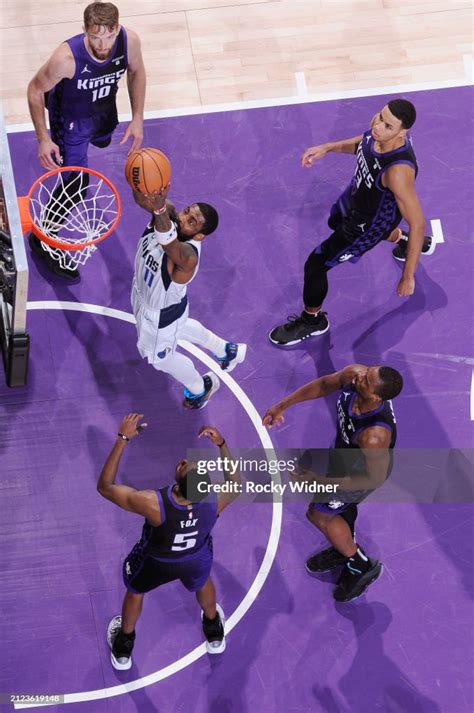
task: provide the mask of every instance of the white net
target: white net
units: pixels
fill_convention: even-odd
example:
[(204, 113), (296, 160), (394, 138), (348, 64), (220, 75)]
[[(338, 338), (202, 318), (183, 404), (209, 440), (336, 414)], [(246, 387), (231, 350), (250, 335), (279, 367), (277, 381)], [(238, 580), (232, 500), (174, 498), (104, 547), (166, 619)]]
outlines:
[(30, 199), (30, 210), (33, 223), (46, 235), (51, 238), (72, 246), (76, 249), (53, 247), (44, 241), (40, 244), (62, 268), (74, 270), (79, 265), (83, 265), (97, 249), (95, 245), (83, 245), (100, 237), (110, 230), (117, 218), (118, 204), (116, 196), (102, 177), (85, 171), (64, 171), (44, 178), (36, 187)]

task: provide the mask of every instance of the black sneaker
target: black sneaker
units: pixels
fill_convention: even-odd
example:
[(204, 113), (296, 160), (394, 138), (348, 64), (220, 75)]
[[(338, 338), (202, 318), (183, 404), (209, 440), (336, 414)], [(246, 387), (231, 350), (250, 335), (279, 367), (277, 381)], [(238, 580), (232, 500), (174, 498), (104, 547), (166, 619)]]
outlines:
[(127, 635), (123, 633), (121, 628), (122, 620), (122, 616), (115, 616), (109, 623), (107, 631), (107, 640), (111, 653), (111, 663), (116, 670), (129, 670), (132, 665), (131, 653), (134, 646), (135, 636), (135, 632), (131, 635)]
[(369, 558), (370, 568), (365, 572), (361, 574), (353, 574), (346, 564), (338, 580), (337, 585), (333, 593), (334, 599), (339, 602), (346, 602), (357, 598), (363, 594), (369, 586), (381, 576), (383, 572), (383, 566), (381, 562)]
[[(396, 247), (392, 250), (392, 254), (395, 259), (403, 262), (406, 260), (406, 256), (408, 236), (407, 234), (402, 232), (401, 237)], [(430, 255), (434, 252), (436, 244), (431, 236), (425, 236), (422, 249), (422, 255)]]
[(207, 374), (203, 375), (204, 389), (201, 394), (194, 394), (185, 388), (183, 391), (184, 395), (183, 406), (188, 409), (200, 409), (207, 405), (210, 398), (220, 387), (220, 382), (216, 375), (212, 372), (208, 372)]
[(220, 364), (222, 370), (230, 372), (239, 364), (243, 362), (246, 356), (247, 346), (246, 344), (238, 344), (230, 342), (227, 342), (225, 346), (225, 357), (216, 357)]
[(209, 654), (218, 654), (223, 653), (226, 647), (225, 634), (225, 616), (223, 611), (219, 604), (216, 604), (217, 614), (215, 620), (210, 620), (205, 617), (203, 612), (201, 612), (201, 617), (203, 632), (206, 639), (206, 649)]
[(333, 547), (330, 547), (315, 554), (308, 559), (305, 566), (307, 572), (312, 575), (327, 572), (345, 564), (348, 558), (344, 556)]
[(30, 233), (28, 239), (29, 244), (32, 252), (40, 258), (48, 268), (54, 274), (70, 281), (74, 281), (80, 279), (80, 273), (72, 260), (64, 253), (67, 251), (62, 251), (58, 248), (58, 253), (63, 253), (63, 259), (67, 267), (62, 268), (58, 261), (53, 258), (45, 249), (43, 249), (41, 240), (32, 233)]
[(269, 334), (269, 338), (272, 343), (279, 346), (291, 346), (311, 337), (321, 335), (328, 331), (329, 327), (329, 323), (325, 312), (319, 312), (313, 320), (304, 311), (299, 315), (295, 315), (289, 316), (287, 322), (274, 328)]

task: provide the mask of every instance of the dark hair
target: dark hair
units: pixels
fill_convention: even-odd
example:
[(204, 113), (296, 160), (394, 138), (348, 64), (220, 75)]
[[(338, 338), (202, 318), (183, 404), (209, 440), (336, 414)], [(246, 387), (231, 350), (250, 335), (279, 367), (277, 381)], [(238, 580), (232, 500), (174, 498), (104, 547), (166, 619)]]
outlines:
[(400, 99), (395, 99), (388, 102), (388, 107), (390, 111), (396, 118), (400, 120), (404, 129), (410, 129), (414, 124), (416, 120), (416, 110), (413, 104), (409, 101), (405, 99), (399, 98)]
[(403, 387), (403, 379), (400, 373), (394, 368), (386, 366), (381, 366), (378, 370), (378, 374), (379, 378), (382, 383), (376, 390), (377, 395), (381, 397), (384, 400), (392, 399), (399, 395)]
[(84, 11), (84, 28), (87, 30), (93, 27), (106, 27), (109, 31), (113, 31), (119, 24), (119, 13), (118, 9), (113, 3), (96, 1), (88, 5)]
[(208, 235), (212, 233), (216, 230), (218, 226), (219, 220), (218, 214), (215, 208), (209, 204), (202, 202), (197, 202), (196, 204), (199, 208), (205, 220), (205, 223), (201, 231), (204, 235)]
[(192, 467), (187, 470), (186, 474), (178, 479), (177, 482), (178, 490), (182, 497), (193, 502), (199, 502), (206, 498), (209, 494), (205, 488), (203, 493), (198, 488), (198, 484), (203, 482), (209, 485), (211, 481), (207, 472), (203, 474), (198, 473), (197, 468)]

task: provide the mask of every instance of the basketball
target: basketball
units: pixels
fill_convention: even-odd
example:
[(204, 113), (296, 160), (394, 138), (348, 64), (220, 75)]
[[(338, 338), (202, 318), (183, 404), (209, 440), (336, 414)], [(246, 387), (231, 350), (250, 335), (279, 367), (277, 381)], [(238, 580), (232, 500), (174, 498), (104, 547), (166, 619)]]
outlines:
[(144, 194), (149, 194), (157, 192), (164, 188), (169, 184), (171, 176), (171, 165), (169, 160), (164, 153), (157, 149), (151, 148), (143, 148), (134, 152), (129, 156), (125, 166), (125, 176), (127, 181), (132, 188)]

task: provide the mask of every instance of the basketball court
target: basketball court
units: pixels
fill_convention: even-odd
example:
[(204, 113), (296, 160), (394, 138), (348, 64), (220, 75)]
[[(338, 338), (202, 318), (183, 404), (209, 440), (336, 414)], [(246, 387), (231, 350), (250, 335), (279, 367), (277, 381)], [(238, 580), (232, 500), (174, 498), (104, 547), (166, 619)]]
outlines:
[[(119, 127), (108, 150), (89, 149), (89, 162), (115, 183), (123, 203), (122, 221), (81, 270), (82, 280), (73, 286), (52, 278), (27, 247), (28, 272), (26, 325), (30, 341), (28, 386), (13, 389), (0, 382), (2, 487), (1, 554), (3, 577), (0, 599), (6, 622), (0, 690), (6, 694), (57, 694), (65, 697), (51, 711), (183, 713), (402, 713), (469, 713), (473, 701), (468, 681), (472, 660), (472, 502), (459, 494), (457, 483), (471, 476), (473, 411), (471, 190), (472, 86), (457, 86), (406, 92), (420, 116), (412, 132), (420, 170), (416, 188), (437, 244), (433, 255), (420, 260), (415, 296), (404, 301), (395, 292), (401, 270), (388, 245), (379, 245), (356, 265), (345, 264), (331, 271), (327, 308), (331, 330), (296, 349), (275, 349), (266, 336), (273, 326), (301, 309), (302, 265), (311, 248), (327, 236), (328, 210), (353, 173), (353, 156), (330, 155), (310, 170), (301, 169), (300, 156), (307, 146), (356, 134), (397, 91), (256, 107), (147, 118), (143, 146), (159, 147), (173, 161), (171, 198), (178, 208), (200, 199), (216, 206), (220, 215), (219, 230), (204, 241), (199, 275), (189, 288), (190, 315), (224, 338), (248, 344), (247, 360), (228, 376), (199, 348), (182, 343), (202, 373), (214, 368), (222, 386), (203, 411), (184, 411), (180, 386), (139, 358), (129, 300), (136, 244), (149, 218), (133, 201), (122, 171), (126, 156)], [(395, 403), (400, 449), (440, 449), (440, 458), (454, 453), (453, 483), (440, 497), (417, 499), (409, 487), (391, 502), (366, 502), (360, 509), (357, 534), (369, 553), (384, 562), (385, 575), (354, 603), (336, 604), (331, 596), (335, 574), (312, 578), (305, 572), (304, 562), (324, 541), (306, 520), (304, 502), (236, 504), (224, 511), (214, 531), (214, 577), (228, 622), (226, 654), (210, 658), (205, 652), (196, 600), (177, 582), (146, 596), (130, 672), (114, 671), (104, 635), (109, 618), (119, 612), (123, 593), (121, 562), (141, 534), (141, 518), (120, 510), (97, 495), (96, 482), (122, 417), (130, 411), (144, 412), (149, 429), (126, 448), (121, 479), (139, 489), (161, 487), (172, 481), (175, 463), (200, 444), (196, 436), (201, 424), (216, 425), (232, 448), (325, 448), (335, 433), (334, 399), (303, 404), (287, 412), (284, 427), (267, 432), (259, 423), (267, 407), (309, 380), (353, 363), (392, 365), (404, 375), (405, 387)], [(24, 195), (39, 174), (36, 139), (32, 130), (9, 130), (8, 139), (17, 195)], [(33, 707), (11, 703), (4, 694), (0, 711)]]

